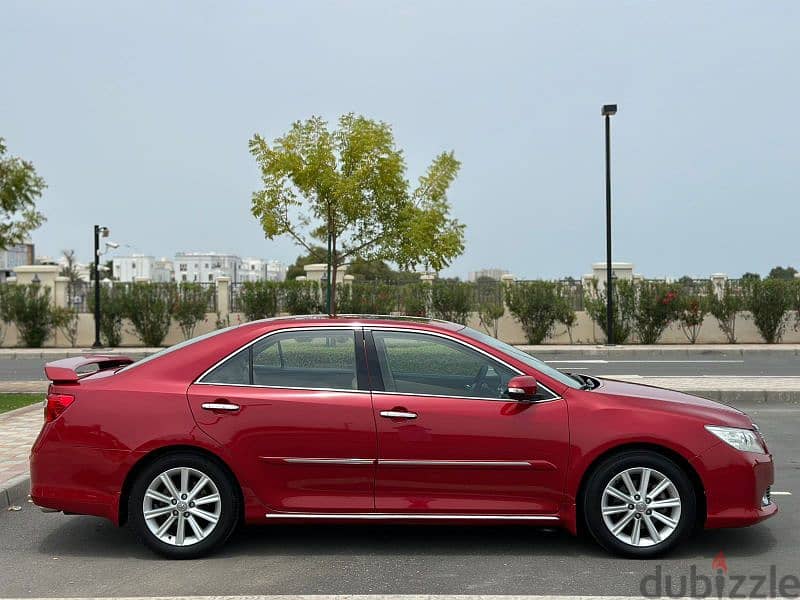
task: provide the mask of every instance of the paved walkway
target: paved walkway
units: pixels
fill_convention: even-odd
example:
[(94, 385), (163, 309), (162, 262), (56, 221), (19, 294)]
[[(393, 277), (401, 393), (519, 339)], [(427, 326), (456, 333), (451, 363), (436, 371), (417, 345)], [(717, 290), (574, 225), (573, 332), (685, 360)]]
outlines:
[(30, 449), (43, 423), (43, 411), (41, 403), (6, 413), (0, 415), (0, 489), (4, 488), (7, 482), (28, 472), (28, 462)]

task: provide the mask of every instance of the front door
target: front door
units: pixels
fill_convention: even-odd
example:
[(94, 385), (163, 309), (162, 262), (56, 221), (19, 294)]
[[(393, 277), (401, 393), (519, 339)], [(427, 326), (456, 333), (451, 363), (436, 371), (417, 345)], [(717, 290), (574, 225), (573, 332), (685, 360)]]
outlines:
[(567, 460), (568, 426), (565, 401), (545, 389), (540, 402), (518, 402), (503, 398), (508, 380), (517, 372), (504, 364), (458, 341), (441, 335), (418, 332), (375, 329), (368, 336), (368, 346), (375, 359), (370, 361), (374, 408), (378, 434), (378, 458), (375, 507), (377, 512), (404, 513), (441, 513), (462, 515), (509, 514), (553, 515), (557, 513), (561, 502)]
[(285, 331), (272, 334), (245, 348), (209, 372), (188, 389), (189, 402), (198, 425), (222, 446), (243, 481), (270, 510), (284, 512), (372, 512), (376, 436), (370, 396), (364, 374), (363, 336), (360, 329), (314, 329)]

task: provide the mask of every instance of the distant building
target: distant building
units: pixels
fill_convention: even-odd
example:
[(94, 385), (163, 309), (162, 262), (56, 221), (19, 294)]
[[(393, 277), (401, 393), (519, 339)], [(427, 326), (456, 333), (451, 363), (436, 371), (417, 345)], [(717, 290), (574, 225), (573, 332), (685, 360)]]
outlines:
[(0, 280), (4, 281), (8, 277), (13, 276), (13, 272), (16, 267), (26, 265), (32, 265), (35, 261), (35, 246), (31, 243), (23, 243), (10, 246), (5, 250), (0, 251)]
[(156, 259), (153, 263), (151, 270), (151, 279), (155, 282), (170, 282), (175, 280), (174, 265), (173, 261), (164, 257), (165, 258)]
[(242, 258), (239, 282), (268, 280), (271, 281), (281, 281), (285, 279), (287, 267), (279, 261), (275, 260), (267, 260), (259, 258), (249, 258)]
[(468, 276), (468, 281), (474, 282), (483, 278), (490, 278), (498, 281), (505, 275), (509, 273), (509, 271), (498, 268), (488, 268), (470, 272)]
[(213, 252), (179, 252), (174, 256), (173, 267), (176, 282), (214, 282), (217, 277), (229, 277), (233, 283), (240, 281), (241, 260), (239, 256), (231, 254), (224, 254)]
[(141, 279), (153, 280), (153, 270), (155, 261), (154, 257), (141, 254), (134, 254), (129, 256), (114, 257), (112, 260), (112, 269), (113, 279), (123, 282), (132, 282)]

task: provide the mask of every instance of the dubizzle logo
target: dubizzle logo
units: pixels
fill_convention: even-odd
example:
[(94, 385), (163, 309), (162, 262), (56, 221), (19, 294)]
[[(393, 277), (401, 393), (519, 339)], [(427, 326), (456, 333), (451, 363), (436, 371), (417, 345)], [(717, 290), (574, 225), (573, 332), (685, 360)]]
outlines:
[(728, 570), (727, 564), (724, 553), (721, 550), (714, 558), (712, 561), (712, 571), (721, 571), (725, 574), (727, 574)]
[(776, 565), (770, 565), (768, 574), (730, 574), (725, 554), (721, 551), (713, 557), (711, 564), (712, 575), (699, 573), (697, 565), (690, 565), (689, 574), (664, 574), (661, 565), (656, 566), (655, 573), (642, 578), (639, 591), (643, 597), (650, 598), (668, 597), (673, 598), (685, 597), (702, 598), (716, 597), (743, 598), (766, 598), (771, 597), (800, 598), (800, 578), (793, 574), (778, 576)]

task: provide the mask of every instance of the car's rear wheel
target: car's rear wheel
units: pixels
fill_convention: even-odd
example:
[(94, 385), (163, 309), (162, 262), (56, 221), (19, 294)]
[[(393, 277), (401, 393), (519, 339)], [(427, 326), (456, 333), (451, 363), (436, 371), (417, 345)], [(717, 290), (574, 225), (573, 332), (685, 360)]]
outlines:
[(648, 558), (669, 551), (692, 531), (696, 518), (696, 501), (695, 492), (689, 477), (675, 462), (655, 452), (631, 451), (612, 456), (595, 469), (587, 484), (583, 500), (583, 512), (588, 530), (603, 547), (612, 552), (638, 558)]
[(170, 558), (194, 558), (205, 554), (224, 543), (233, 531), (238, 521), (238, 497), (229, 476), (218, 464), (199, 455), (187, 451), (161, 457), (143, 469), (132, 485), (128, 502), (129, 522), (141, 541), (156, 552)]

